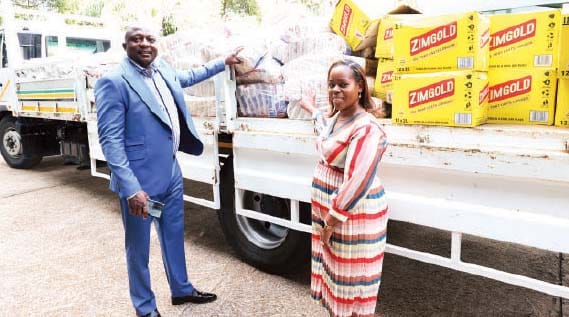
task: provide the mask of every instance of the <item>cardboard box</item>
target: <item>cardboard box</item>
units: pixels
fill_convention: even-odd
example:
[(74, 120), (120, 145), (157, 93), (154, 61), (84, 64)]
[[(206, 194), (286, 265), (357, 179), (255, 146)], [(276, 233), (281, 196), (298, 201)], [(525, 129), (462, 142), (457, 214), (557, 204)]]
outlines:
[(377, 58), (394, 59), (394, 42), (393, 33), (395, 25), (406, 18), (412, 17), (416, 17), (415, 15), (405, 14), (401, 14), (399, 15), (387, 15), (382, 18), (378, 28), (377, 41), (375, 52), (375, 57)]
[(556, 70), (552, 68), (547, 69), (539, 68), (527, 68), (525, 69), (493, 69), (488, 72), (489, 82), (489, 100), (488, 123), (537, 124), (548, 125), (553, 124), (556, 92)]
[(559, 63), (558, 74), (560, 78), (569, 78), (569, 12), (562, 11), (562, 22), (560, 34), (559, 57)]
[(429, 16), (413, 19), (405, 19), (395, 24), (394, 35), (394, 50), (396, 66), (396, 72), (401, 73), (440, 72), (460, 70), (486, 71), (488, 67), (489, 20), (484, 16), (476, 12), (468, 12), (459, 14), (451, 14), (436, 16)]
[(562, 78), (558, 80), (557, 100), (555, 114), (555, 126), (568, 127), (569, 129), (569, 79), (565, 78)]
[(380, 21), (380, 17), (388, 13), (419, 13), (416, 10), (406, 5), (401, 5), (395, 8), (390, 7), (390, 5), (385, 2), (373, 0), (340, 0), (337, 4), (330, 23), (331, 29), (337, 34), (343, 37), (353, 51), (359, 51), (368, 48), (375, 48), (377, 41), (377, 34)]
[(393, 103), (392, 102), (393, 76), (395, 71), (395, 64), (393, 60), (387, 59), (380, 59), (378, 63), (377, 71), (377, 75), (373, 92), (373, 95), (389, 103)]
[(394, 123), (405, 124), (416, 124), (450, 126), (471, 127), (477, 126), (486, 122), (488, 99), (488, 78), (485, 72), (458, 71), (449, 72), (418, 74), (394, 74), (393, 89), (392, 119)]
[(518, 13), (513, 13), (494, 15), (490, 16), (491, 27), (490, 28), (491, 37), (490, 44), (490, 68), (519, 68), (536, 67), (553, 68), (558, 65), (559, 53), (559, 33), (561, 26), (561, 15), (559, 10), (555, 9), (544, 10)]

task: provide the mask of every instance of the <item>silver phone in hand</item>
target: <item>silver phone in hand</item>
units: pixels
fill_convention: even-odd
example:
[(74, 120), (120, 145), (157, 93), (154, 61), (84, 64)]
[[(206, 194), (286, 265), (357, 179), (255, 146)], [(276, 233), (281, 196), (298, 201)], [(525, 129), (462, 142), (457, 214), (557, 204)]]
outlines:
[(165, 204), (161, 202), (150, 199), (147, 199), (148, 207), (148, 214), (156, 218), (160, 218), (163, 210), (165, 206)]

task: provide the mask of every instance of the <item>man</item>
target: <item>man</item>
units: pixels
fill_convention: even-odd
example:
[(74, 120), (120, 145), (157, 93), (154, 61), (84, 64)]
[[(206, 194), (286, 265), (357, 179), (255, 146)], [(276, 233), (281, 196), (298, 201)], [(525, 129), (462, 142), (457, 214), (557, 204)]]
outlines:
[[(137, 316), (160, 316), (151, 287), (148, 265), (149, 257), (150, 225), (154, 221), (160, 243), (164, 265), (171, 292), (172, 305), (188, 303), (206, 303), (216, 300), (215, 294), (198, 291), (188, 279), (184, 252), (183, 179), (176, 157), (177, 150), (199, 156), (203, 150), (203, 145), (199, 138), (185, 104), (182, 89), (206, 79), (224, 70), (226, 65), (240, 63), (237, 57), (238, 49), (223, 60), (212, 61), (201, 67), (184, 72), (175, 71), (162, 61), (157, 60), (156, 35), (146, 27), (137, 25), (127, 28), (123, 45), (127, 56), (116, 70), (98, 80), (95, 89), (100, 142), (111, 173), (110, 189), (119, 194), (123, 223), (125, 231), (125, 244), (130, 294)], [(160, 217), (149, 216), (148, 199), (161, 202), (164, 206)]]

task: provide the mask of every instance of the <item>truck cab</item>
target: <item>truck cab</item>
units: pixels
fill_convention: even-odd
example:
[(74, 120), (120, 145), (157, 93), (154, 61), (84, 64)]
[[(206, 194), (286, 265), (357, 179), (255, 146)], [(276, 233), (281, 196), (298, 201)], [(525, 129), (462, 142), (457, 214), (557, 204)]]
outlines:
[(107, 52), (113, 47), (121, 47), (116, 44), (119, 39), (118, 32), (114, 32), (99, 19), (41, 12), (13, 8), (9, 1), (2, 1), (2, 25), (0, 25), (0, 152), (9, 165), (15, 168), (30, 168), (39, 163), (44, 156), (63, 155), (72, 162), (88, 165), (88, 143), (86, 135), (86, 124), (84, 119), (90, 105), (90, 101), (85, 89), (87, 80), (84, 74), (75, 66), (89, 62), (93, 54)]

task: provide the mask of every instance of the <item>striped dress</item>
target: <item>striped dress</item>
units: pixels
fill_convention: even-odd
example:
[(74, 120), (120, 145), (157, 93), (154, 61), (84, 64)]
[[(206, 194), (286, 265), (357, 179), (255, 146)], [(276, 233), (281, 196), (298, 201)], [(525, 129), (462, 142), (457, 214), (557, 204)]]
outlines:
[[(330, 119), (328, 127), (320, 115), (317, 115), (316, 126), (320, 133), (316, 146), (320, 156), (320, 161), (315, 169), (312, 186), (312, 250), (311, 297), (320, 302), (327, 309), (331, 316), (374, 316), (381, 276), (386, 239), (387, 213), (387, 205), (383, 187), (377, 175), (380, 160), (387, 144), (386, 136), (371, 114), (361, 113), (332, 131), (337, 116)], [(334, 229), (329, 248), (320, 244), (320, 232), (323, 226), (323, 220), (328, 213), (341, 221)]]

